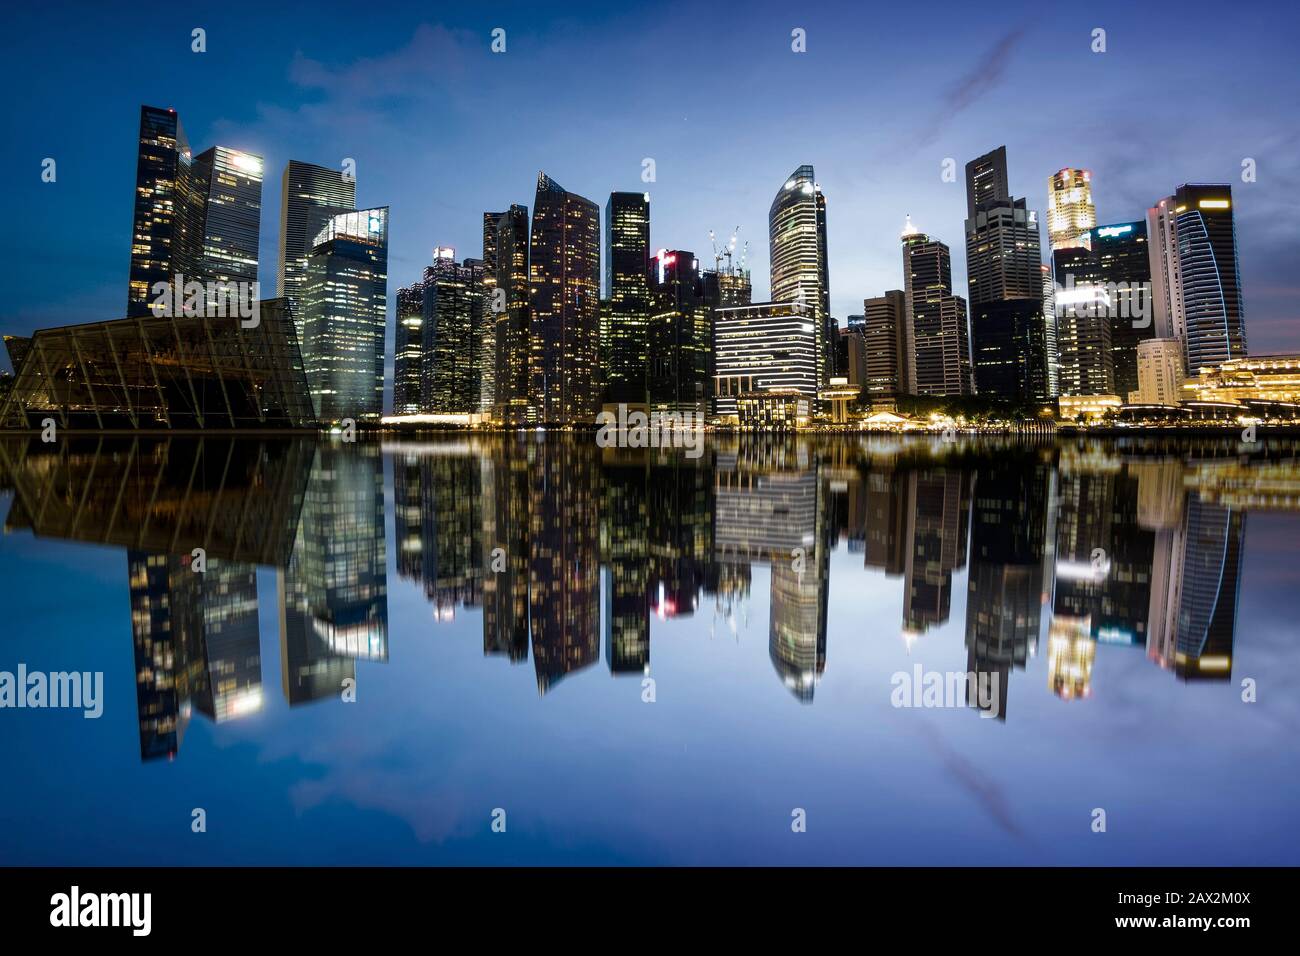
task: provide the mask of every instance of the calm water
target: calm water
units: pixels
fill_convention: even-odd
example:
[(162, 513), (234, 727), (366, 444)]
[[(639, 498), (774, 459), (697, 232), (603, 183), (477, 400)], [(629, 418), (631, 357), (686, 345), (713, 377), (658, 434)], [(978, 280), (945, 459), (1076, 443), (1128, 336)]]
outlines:
[[(0, 441), (0, 573), (4, 601), (0, 670), (103, 672), (103, 717), (71, 709), (0, 709), (0, 863), (397, 863), (1300, 864), (1300, 642), (1300, 448), (1290, 443), (828, 441), (710, 438), (703, 454), (599, 450), (591, 439), (530, 435), (368, 445), (219, 439)], [(207, 832), (192, 832), (193, 809), (206, 811)], [(1092, 832), (1095, 808), (1106, 811), (1106, 832)], [(506, 833), (492, 832), (495, 809), (505, 810)], [(806, 832), (792, 832), (795, 808), (806, 814)], [(930, 679), (948, 693), (922, 694)]]

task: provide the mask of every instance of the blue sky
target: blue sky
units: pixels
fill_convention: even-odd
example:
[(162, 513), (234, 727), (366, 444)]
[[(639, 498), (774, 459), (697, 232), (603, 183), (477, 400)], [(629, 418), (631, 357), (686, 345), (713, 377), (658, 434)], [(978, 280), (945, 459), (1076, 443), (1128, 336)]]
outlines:
[[(46, 6), (11, 15), (0, 60), (6, 87), (3, 169), (15, 207), (1, 241), (0, 331), (22, 333), (42, 326), (119, 317), (124, 311), (139, 105), (176, 107), (196, 150), (218, 143), (252, 150), (266, 158), (262, 239), (263, 289), (274, 288), (281, 170), (290, 157), (331, 166), (356, 159), (359, 203), (392, 207), (390, 292), (416, 278), (435, 246), (452, 244), (461, 256), (481, 253), (481, 212), (531, 201), (538, 169), (602, 205), (611, 189), (649, 189), (652, 245), (691, 250), (708, 262), (710, 229), (748, 241), (757, 298), (768, 291), (766, 214), (773, 194), (796, 165), (813, 163), (827, 198), (832, 309), (838, 317), (860, 311), (862, 298), (902, 285), (897, 237), (905, 216), (953, 246), (955, 281), (962, 284), (963, 186), (940, 180), (944, 158), (963, 162), (998, 144), (1008, 147), (1012, 190), (1042, 210), (1050, 173), (1067, 164), (1092, 168), (1100, 221), (1125, 221), (1184, 181), (1228, 181), (1234, 186), (1251, 352), (1300, 350), (1295, 261), (1300, 218), (1300, 73), (1293, 65), (1300, 15), (1292, 9), (1181, 3), (1059, 5), (1006, 2), (977, 15), (964, 5), (777, 4), (383, 4), (132, 4), (130, 14), (100, 5)], [(207, 53), (190, 52), (190, 30), (207, 30)], [(43, 158), (58, 160), (57, 183), (40, 182)], [(491, 30), (506, 29), (507, 52), (490, 53)], [(1257, 161), (1257, 182), (1240, 182), (1244, 157)], [(790, 33), (804, 28), (808, 52), (792, 53)], [(655, 159), (656, 182), (641, 183), (642, 159)], [(1106, 29), (1107, 51), (1092, 53), (1092, 30)]]

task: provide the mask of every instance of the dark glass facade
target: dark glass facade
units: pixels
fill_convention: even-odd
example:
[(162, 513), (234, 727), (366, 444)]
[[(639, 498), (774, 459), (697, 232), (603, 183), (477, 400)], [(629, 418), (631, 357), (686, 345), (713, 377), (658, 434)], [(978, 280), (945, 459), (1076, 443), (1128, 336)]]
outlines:
[(480, 398), (481, 381), (476, 357), (485, 325), (484, 265), (480, 259), (466, 259), (459, 265), (455, 260), (455, 250), (438, 249), (436, 262), (425, 269), (423, 298), (421, 396), (421, 411), (441, 414), (478, 412)]
[(830, 314), (829, 277), (827, 247), (826, 202), (811, 165), (802, 165), (791, 174), (777, 192), (770, 207), (768, 219), (772, 302), (796, 302), (807, 308), (814, 324), (816, 368), (816, 380), (818, 387), (826, 381), (833, 361), (832, 344), (826, 335), (825, 321)]
[(650, 301), (649, 197), (646, 193), (612, 192), (607, 202), (605, 216), (605, 285), (608, 313), (602, 332), (607, 328), (607, 337), (601, 337), (607, 401), (641, 403), (646, 402), (648, 333)]
[[(530, 325), (529, 286), (529, 219), (527, 206), (513, 205), (504, 213), (485, 213), (484, 259), (486, 272), (495, 277), (489, 289), (488, 312), (494, 327), (494, 374), (493, 416), (496, 421), (510, 428), (528, 422), (529, 395)], [(497, 289), (504, 290), (504, 295), (496, 295)]]
[(592, 424), (599, 410), (600, 209), (595, 203), (565, 190), (542, 172), (538, 179), (530, 241), (530, 418), (538, 424)]
[(659, 409), (706, 414), (711, 393), (712, 311), (704, 298), (698, 262), (692, 252), (662, 250), (650, 262), (649, 279), (651, 306), (649, 333), (649, 396), (651, 405)]
[(291, 159), (284, 168), (281, 184), (280, 230), (277, 294), (289, 300), (300, 338), (303, 330), (302, 295), (306, 279), (308, 259), (316, 237), (334, 214), (355, 209), (355, 180), (341, 171)]
[(388, 209), (383, 207), (335, 215), (317, 237), (308, 264), (308, 280), (304, 290), (305, 315), (303, 353), (313, 400), (319, 417), (323, 422), (380, 418), (383, 408), (385, 374), (384, 363), (387, 297)]

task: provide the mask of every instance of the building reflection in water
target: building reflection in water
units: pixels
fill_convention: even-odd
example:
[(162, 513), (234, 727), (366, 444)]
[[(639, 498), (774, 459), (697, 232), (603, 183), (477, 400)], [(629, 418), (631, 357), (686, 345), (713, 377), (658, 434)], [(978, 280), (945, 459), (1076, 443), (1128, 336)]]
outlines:
[(308, 482), (292, 556), (277, 576), (280, 599), (280, 629), (283, 691), (291, 705), (340, 695), (346, 678), (355, 678), (355, 660), (388, 661), (387, 579), (383, 474), (383, 458), (374, 446), (321, 445)]
[(483, 654), (533, 666), (540, 693), (601, 661), (614, 676), (650, 673), (652, 636), (675, 619), (711, 612), (710, 634), (740, 640), (756, 566), (769, 569), (768, 655), (777, 677), (799, 701), (810, 703), (826, 671), (831, 550), (861, 556), (861, 571), (898, 582), (905, 645), (949, 624), (954, 574), (966, 570), (964, 656), (968, 672), (998, 676), (997, 716), (1006, 720), (1010, 679), (1034, 660), (1042, 636), (1048, 692), (1071, 701), (1105, 697), (1092, 683), (1097, 654), (1145, 652), (1150, 661), (1184, 680), (1230, 680), (1247, 509), (1300, 510), (1295, 443), (1274, 442), (1247, 459), (1230, 443), (1134, 441), (943, 443), (712, 435), (698, 460), (671, 449), (600, 449), (586, 437), (522, 433), (376, 445), (247, 438), (70, 438), (52, 447), (26, 438), (0, 440), (0, 486), (13, 494), (4, 529), (125, 548), (143, 759), (175, 755), (194, 711), (216, 723), (256, 712), (263, 706), (257, 568), (276, 570), (283, 695), (290, 705), (338, 697), (360, 661), (387, 661), (389, 640), (384, 499), (384, 452), (392, 457), (396, 571), (422, 589), (430, 605), (428, 627), (437, 628), (465, 610), (481, 615)]

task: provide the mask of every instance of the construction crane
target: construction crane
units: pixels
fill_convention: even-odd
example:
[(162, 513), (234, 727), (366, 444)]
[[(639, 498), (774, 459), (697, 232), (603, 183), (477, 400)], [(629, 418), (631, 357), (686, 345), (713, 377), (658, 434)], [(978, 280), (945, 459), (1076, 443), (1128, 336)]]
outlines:
[[(713, 250), (713, 255), (715, 266), (715, 271), (722, 273), (721, 263), (724, 258), (727, 262), (726, 274), (734, 274), (733, 262), (740, 226), (736, 226), (726, 246), (719, 250), (714, 231), (710, 229), (709, 236)], [(748, 243), (746, 242), (741, 258), (741, 269), (743, 270), (745, 253), (747, 254)]]

